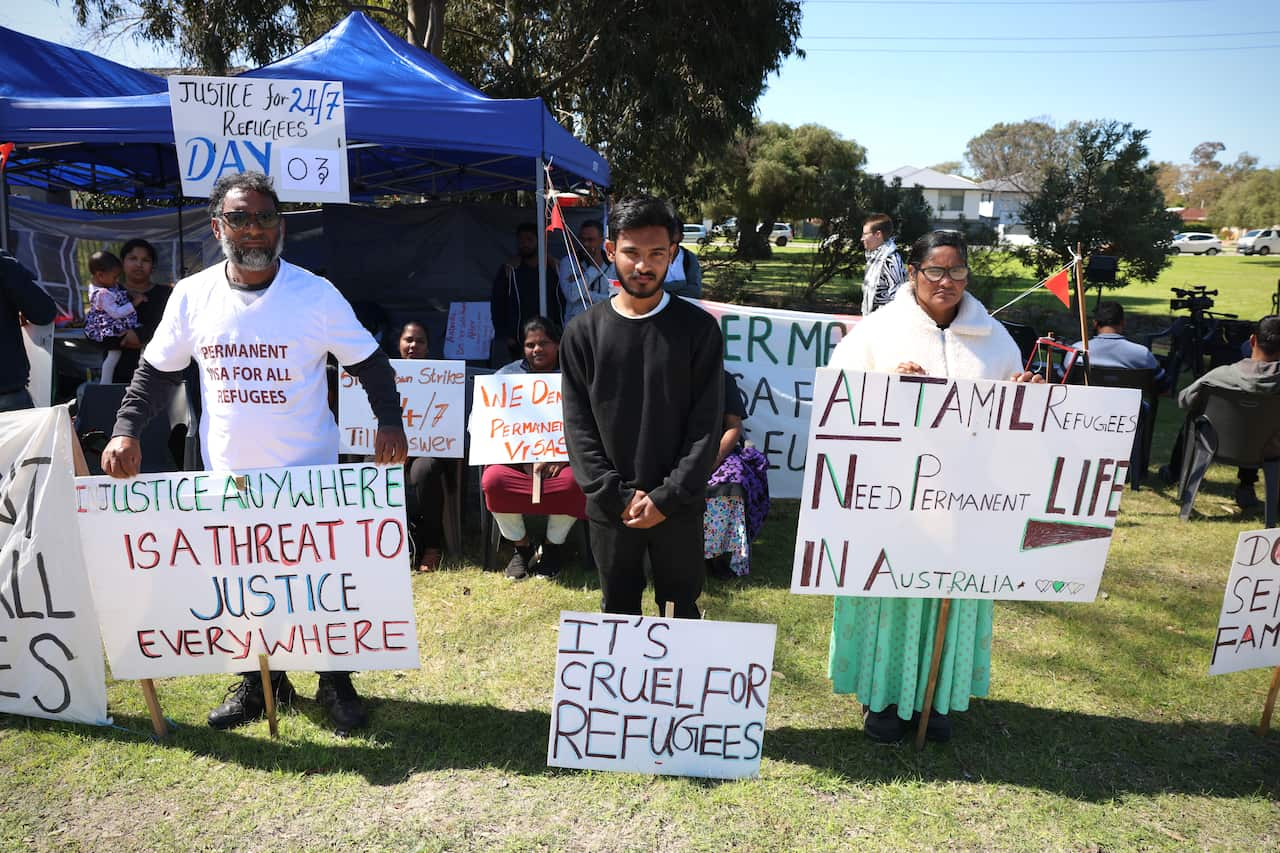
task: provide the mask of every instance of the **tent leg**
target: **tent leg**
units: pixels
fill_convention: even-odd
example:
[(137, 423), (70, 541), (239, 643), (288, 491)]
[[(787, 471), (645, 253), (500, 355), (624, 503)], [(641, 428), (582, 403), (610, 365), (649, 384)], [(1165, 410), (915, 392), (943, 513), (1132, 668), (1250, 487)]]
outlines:
[(546, 318), (548, 309), (547, 301), (546, 262), (546, 192), (544, 162), (540, 155), (535, 161), (536, 173), (536, 187), (535, 202), (537, 209), (536, 221), (538, 238), (539, 296), (539, 314)]
[(10, 252), (10, 216), (8, 199), (7, 164), (4, 160), (0, 160), (0, 249)]

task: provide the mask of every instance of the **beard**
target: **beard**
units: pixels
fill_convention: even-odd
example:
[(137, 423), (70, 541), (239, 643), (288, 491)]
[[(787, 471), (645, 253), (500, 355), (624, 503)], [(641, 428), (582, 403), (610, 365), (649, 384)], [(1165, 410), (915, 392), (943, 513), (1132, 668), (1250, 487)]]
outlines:
[(641, 299), (650, 298), (661, 291), (665, 277), (665, 273), (661, 276), (657, 276), (647, 279), (634, 275), (622, 278), (619, 283), (623, 290), (634, 298)]
[(285, 235), (282, 230), (279, 234), (275, 246), (271, 248), (261, 247), (241, 248), (235, 244), (225, 235), (218, 241), (227, 259), (236, 266), (252, 271), (263, 271), (269, 269), (278, 261), (282, 254)]

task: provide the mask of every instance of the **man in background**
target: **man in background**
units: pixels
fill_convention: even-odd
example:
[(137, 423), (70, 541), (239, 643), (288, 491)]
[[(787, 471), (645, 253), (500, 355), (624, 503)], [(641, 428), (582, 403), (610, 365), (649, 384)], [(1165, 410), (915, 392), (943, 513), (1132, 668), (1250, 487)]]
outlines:
[[(496, 340), (512, 360), (522, 358), (523, 352), (521, 330), (528, 320), (543, 313), (540, 307), (540, 280), (538, 258), (539, 236), (537, 226), (530, 222), (525, 222), (516, 227), (517, 256), (502, 265), (495, 276), (492, 286), (490, 303), (492, 320)], [(558, 284), (558, 269), (548, 260), (545, 291), (546, 316), (559, 326), (564, 321), (564, 304)]]
[(36, 284), (31, 273), (6, 251), (0, 250), (0, 412), (34, 408), (34, 403), (27, 388), (30, 377), (30, 365), (27, 357), (22, 326), (26, 323), (42, 326), (53, 323), (57, 312), (56, 305), (50, 296)]
[(886, 214), (874, 213), (863, 224), (861, 241), (866, 253), (867, 263), (864, 281), (861, 314), (865, 316), (891, 302), (896, 295), (899, 287), (906, 279), (906, 269), (893, 237), (894, 227), (892, 220)]

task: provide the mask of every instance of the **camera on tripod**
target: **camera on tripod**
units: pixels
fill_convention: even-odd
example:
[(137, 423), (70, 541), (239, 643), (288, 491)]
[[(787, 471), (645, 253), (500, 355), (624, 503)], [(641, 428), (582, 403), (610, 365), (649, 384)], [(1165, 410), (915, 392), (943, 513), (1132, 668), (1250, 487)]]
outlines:
[(1217, 289), (1209, 290), (1204, 286), (1196, 286), (1189, 290), (1177, 288), (1170, 288), (1177, 298), (1170, 300), (1170, 308), (1175, 311), (1184, 310), (1194, 313), (1207, 311), (1213, 307), (1215, 303), (1211, 297), (1219, 294)]

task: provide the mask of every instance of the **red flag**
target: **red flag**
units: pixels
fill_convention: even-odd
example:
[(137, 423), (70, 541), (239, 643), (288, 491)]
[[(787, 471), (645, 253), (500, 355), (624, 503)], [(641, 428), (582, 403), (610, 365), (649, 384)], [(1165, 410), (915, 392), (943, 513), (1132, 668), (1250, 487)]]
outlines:
[(552, 205), (551, 212), (550, 223), (546, 226), (546, 231), (550, 232), (558, 230), (562, 232), (566, 230), (561, 210), (559, 205)]
[(1066, 307), (1070, 307), (1070, 297), (1069, 274), (1070, 267), (1062, 270), (1047, 280), (1044, 286), (1057, 297)]
[(0, 170), (4, 167), (8, 159), (15, 147), (15, 144), (10, 142), (0, 145)]

